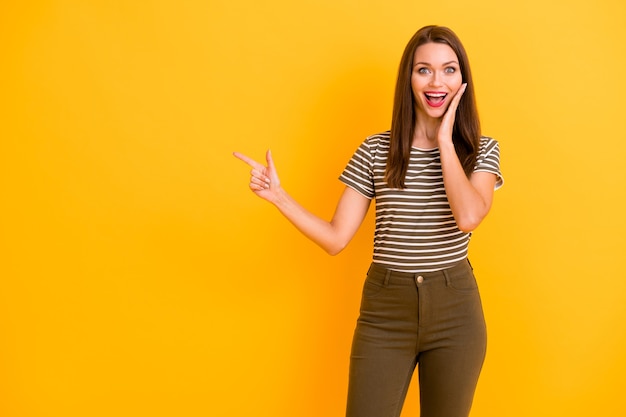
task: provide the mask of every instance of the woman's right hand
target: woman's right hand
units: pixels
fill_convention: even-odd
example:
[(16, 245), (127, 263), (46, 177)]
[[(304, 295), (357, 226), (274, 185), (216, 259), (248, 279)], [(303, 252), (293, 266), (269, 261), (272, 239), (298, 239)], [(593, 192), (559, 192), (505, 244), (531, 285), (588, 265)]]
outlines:
[(332, 255), (339, 253), (348, 243), (352, 238), (365, 217), (370, 204), (370, 200), (351, 188), (345, 187), (331, 221), (327, 221), (313, 214), (303, 207), (292, 198), (281, 188), (270, 150), (266, 154), (267, 167), (236, 151), (233, 155), (252, 167), (249, 188), (258, 196), (274, 204), (283, 215), (303, 234)]
[(266, 158), (267, 166), (264, 165), (238, 152), (234, 152), (233, 155), (247, 164), (252, 168), (250, 175), (251, 175), (249, 187), (256, 195), (272, 203), (275, 203), (278, 193), (280, 190), (280, 183), (272, 157), (270, 149), (266, 153)]

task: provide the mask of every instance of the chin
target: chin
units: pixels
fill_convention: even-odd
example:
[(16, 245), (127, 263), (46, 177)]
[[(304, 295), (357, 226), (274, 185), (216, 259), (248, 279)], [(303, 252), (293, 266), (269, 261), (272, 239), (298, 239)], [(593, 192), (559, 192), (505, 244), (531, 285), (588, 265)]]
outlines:
[(420, 113), (430, 118), (435, 119), (441, 119), (445, 114), (449, 106), (449, 103), (446, 103), (445, 105), (439, 108), (433, 108), (427, 105), (428, 104), (424, 104), (418, 107)]
[(444, 108), (434, 109), (429, 109), (429, 111), (425, 112), (427, 116), (428, 116), (434, 119), (440, 119), (445, 115), (447, 108), (448, 107)]

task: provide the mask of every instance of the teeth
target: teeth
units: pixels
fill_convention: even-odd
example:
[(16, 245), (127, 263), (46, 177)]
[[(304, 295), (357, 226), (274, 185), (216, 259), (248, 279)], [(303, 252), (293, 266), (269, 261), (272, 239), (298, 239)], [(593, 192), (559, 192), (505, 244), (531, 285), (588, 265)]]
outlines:
[(447, 95), (444, 93), (429, 93), (425, 95), (428, 95), (426, 96), (433, 97), (444, 97)]

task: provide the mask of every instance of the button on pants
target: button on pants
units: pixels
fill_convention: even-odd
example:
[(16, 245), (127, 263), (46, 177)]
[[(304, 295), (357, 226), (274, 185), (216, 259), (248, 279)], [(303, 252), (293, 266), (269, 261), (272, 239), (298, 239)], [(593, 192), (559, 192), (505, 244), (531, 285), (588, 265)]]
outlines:
[(477, 284), (469, 261), (465, 260), (444, 271), (416, 274), (391, 271), (377, 264), (371, 264), (364, 285), (360, 312), (355, 331), (351, 354), (347, 412), (347, 417), (399, 417), (413, 372), (418, 369), (421, 417), (468, 417), (486, 349), (486, 328)]

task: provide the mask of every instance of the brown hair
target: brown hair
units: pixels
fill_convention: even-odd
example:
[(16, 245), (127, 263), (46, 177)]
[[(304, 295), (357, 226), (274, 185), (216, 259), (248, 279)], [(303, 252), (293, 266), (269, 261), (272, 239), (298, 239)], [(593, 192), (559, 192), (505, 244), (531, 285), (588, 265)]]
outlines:
[(404, 183), (410, 159), (411, 146), (415, 127), (416, 117), (411, 81), (415, 51), (421, 45), (432, 42), (445, 44), (451, 47), (458, 58), (463, 82), (467, 83), (467, 87), (460, 101), (455, 119), (452, 137), (456, 152), (467, 176), (473, 171), (481, 135), (479, 118), (476, 104), (473, 83), (467, 55), (461, 42), (454, 32), (446, 27), (430, 25), (419, 29), (408, 43), (404, 51), (399, 68), (396, 86), (391, 126), (390, 145), (386, 169), (385, 178), (391, 188), (404, 188)]

